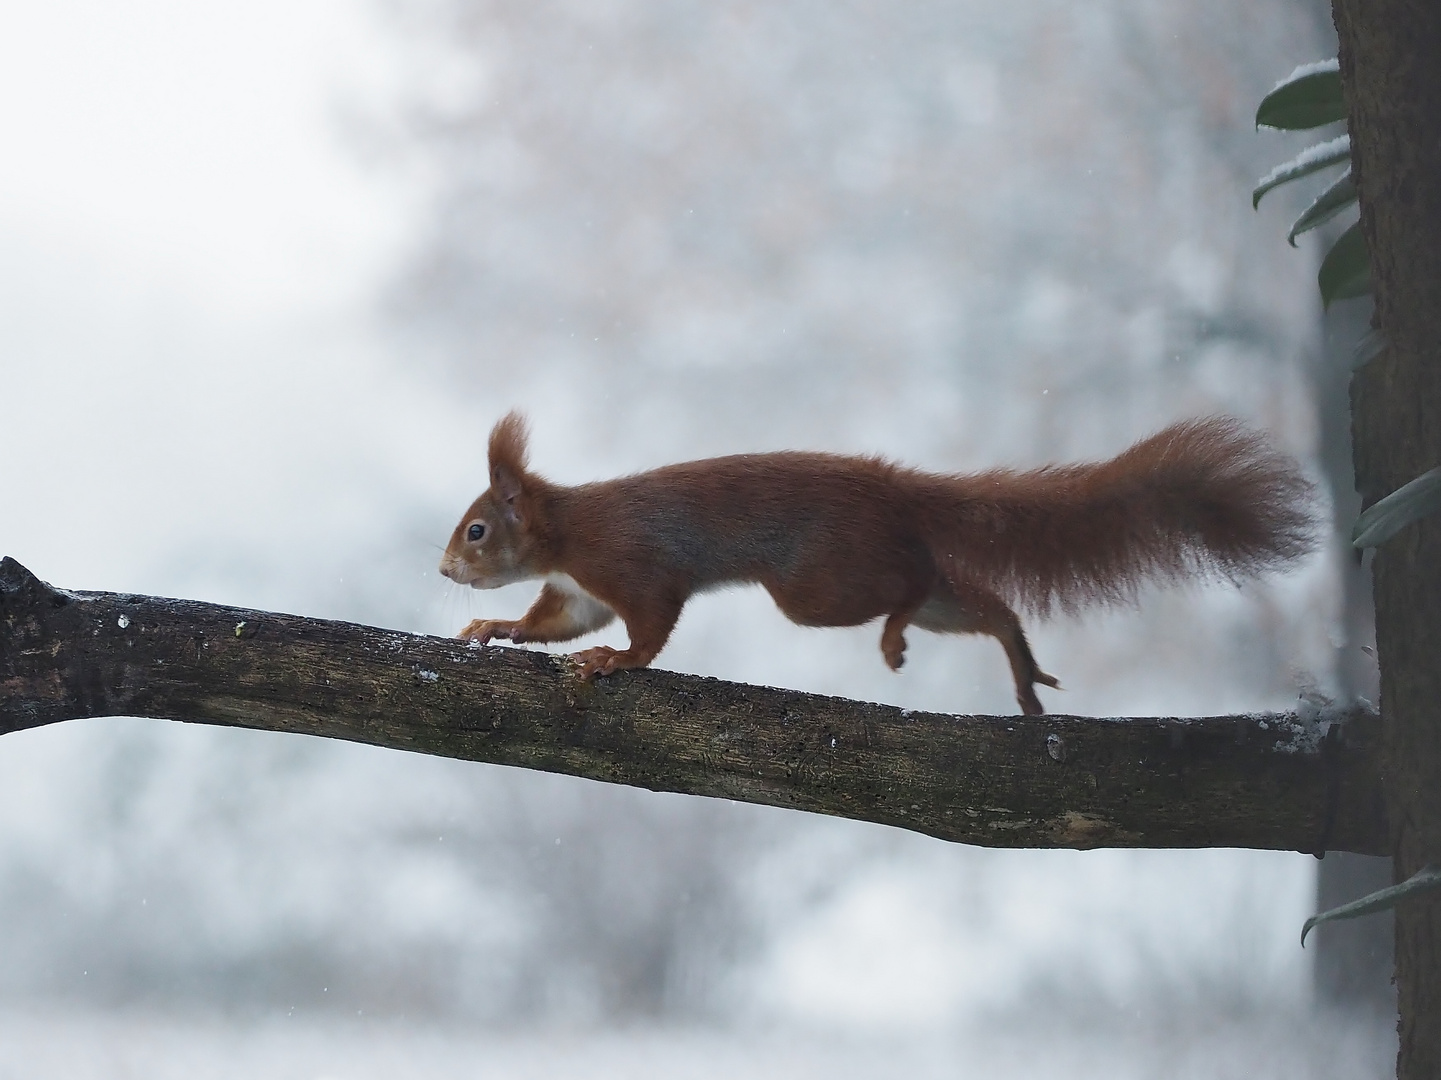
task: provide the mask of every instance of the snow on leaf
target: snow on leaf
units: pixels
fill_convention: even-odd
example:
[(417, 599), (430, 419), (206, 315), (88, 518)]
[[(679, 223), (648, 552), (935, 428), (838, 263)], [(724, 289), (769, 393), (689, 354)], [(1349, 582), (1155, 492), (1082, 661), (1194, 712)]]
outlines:
[(1273, 92), (1297, 81), (1307, 76), (1327, 72), (1339, 73), (1339, 57), (1331, 57), (1297, 66), (1288, 76), (1277, 82), (1273, 88)]
[(1348, 135), (1342, 135), (1329, 141), (1311, 146), (1289, 161), (1279, 165), (1259, 181), (1253, 192), (1253, 208), (1257, 207), (1263, 195), (1277, 186), (1305, 176), (1327, 167), (1350, 161), (1350, 143)]

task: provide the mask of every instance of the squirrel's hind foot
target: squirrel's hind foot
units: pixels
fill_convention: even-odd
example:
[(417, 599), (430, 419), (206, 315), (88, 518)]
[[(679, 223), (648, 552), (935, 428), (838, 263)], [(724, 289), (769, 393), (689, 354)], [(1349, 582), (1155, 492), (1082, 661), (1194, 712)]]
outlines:
[(1022, 687), (1018, 685), (1017, 700), (1024, 715), (1045, 715), (1045, 710), (1035, 692), (1034, 688), (1037, 683), (1055, 689), (1062, 689), (1058, 680), (1053, 676), (1042, 671), (1037, 668), (1030, 674), (1031, 681)]

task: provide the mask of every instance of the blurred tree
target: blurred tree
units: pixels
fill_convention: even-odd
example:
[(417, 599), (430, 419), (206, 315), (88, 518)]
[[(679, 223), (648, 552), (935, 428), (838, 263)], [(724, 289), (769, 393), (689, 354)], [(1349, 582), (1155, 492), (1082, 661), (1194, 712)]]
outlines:
[[(1333, 564), (1340, 584), (1340, 605), (1333, 642), (1332, 687), (1343, 702), (1363, 698), (1375, 703), (1379, 694), (1378, 673), (1372, 646), (1375, 640), (1374, 609), (1369, 579), (1350, 545), (1350, 529), (1361, 509), (1352, 455), (1350, 386), (1355, 346), (1369, 327), (1370, 299), (1336, 303), (1320, 314), (1322, 332), (1308, 367), (1318, 416), (1318, 459), (1331, 497)], [(1391, 1014), (1395, 1009), (1393, 927), (1389, 912), (1371, 919), (1331, 924), (1320, 929), (1314, 942), (1313, 979), (1317, 1001), (1327, 1006)], [(1316, 909), (1321, 912), (1391, 884), (1390, 859), (1333, 851), (1322, 860), (1317, 870)], [(1305, 0), (1304, 9), (1315, 22), (1315, 38), (1324, 45), (1313, 57), (1287, 56), (1279, 68), (1298, 60), (1315, 60), (1334, 54), (1335, 42), (1329, 0)], [(1323, 228), (1311, 249), (1326, 252), (1350, 219)]]
[[(967, 461), (1064, 456), (1112, 447), (1117, 422), (1139, 435), (1164, 415), (1220, 405), (1257, 413), (1274, 429), (1296, 424), (1280, 401), (1312, 336), (1309, 298), (1277, 296), (1285, 252), (1266, 250), (1233, 194), (1262, 172), (1268, 149), (1250, 134), (1249, 114), (1283, 50), (1321, 48), (1306, 14), (1295, 3), (1001, 8), (986, 5), (784, 4), (449, 0), (427, 8), (447, 42), (416, 117), (435, 179), (435, 215), (396, 304), (409, 317), (440, 329), (458, 383), (501, 401), (527, 383), (561, 396), (570, 370), (587, 372), (568, 411), (583, 426), (603, 401), (606, 430), (686, 430), (691, 452), (773, 437), (771, 412), (753, 407), (757, 394), (855, 425), (905, 415), (907, 432), (929, 432), (938, 453)], [(710, 423), (698, 430), (688, 420), (700, 401)], [(1241, 355), (1283, 359), (1283, 364), (1244, 364)]]
[[(1371, 647), (1375, 640), (1374, 608), (1369, 578), (1349, 544), (1350, 531), (1362, 507), (1352, 463), (1350, 389), (1353, 349), (1367, 329), (1371, 305), (1369, 299), (1337, 303), (1323, 316), (1324, 336), (1314, 367), (1319, 423), (1320, 461), (1330, 490), (1336, 547), (1335, 566), (1341, 585), (1341, 610), (1337, 623), (1333, 675), (1336, 691), (1344, 701), (1363, 697), (1375, 704), (1379, 699), (1378, 671)], [(1319, 927), (1314, 944), (1314, 984), (1318, 1001), (1328, 1006), (1361, 1009), (1388, 1015), (1395, 1010), (1393, 921), (1389, 912), (1370, 918)], [(1322, 912), (1391, 884), (1391, 859), (1332, 851), (1317, 866), (1316, 910)]]

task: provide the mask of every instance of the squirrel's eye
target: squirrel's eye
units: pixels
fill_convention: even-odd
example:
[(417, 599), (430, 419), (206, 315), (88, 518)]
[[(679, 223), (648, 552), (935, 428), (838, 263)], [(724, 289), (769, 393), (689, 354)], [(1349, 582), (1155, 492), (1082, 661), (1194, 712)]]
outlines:
[(473, 542), (478, 541), (484, 536), (485, 530), (485, 525), (478, 523), (470, 524), (467, 534), (469, 541)]

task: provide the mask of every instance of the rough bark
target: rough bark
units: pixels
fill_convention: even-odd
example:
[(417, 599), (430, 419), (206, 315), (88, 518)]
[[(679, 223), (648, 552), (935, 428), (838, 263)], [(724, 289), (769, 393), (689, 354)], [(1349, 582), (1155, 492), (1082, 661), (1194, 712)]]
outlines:
[(1387, 841), (1376, 770), (1376, 718), (1365, 712), (1321, 719), (1265, 713), (1204, 719), (945, 716), (645, 669), (581, 683), (563, 658), (513, 648), (477, 648), (452, 640), (179, 600), (55, 590), (7, 558), (0, 568), (0, 733), (79, 717), (133, 715), (302, 733), (670, 791), (742, 800), (889, 824), (954, 841), (997, 847), (1235, 847), (1376, 853)]
[[(1352, 388), (1357, 485), (1367, 505), (1441, 462), (1441, 7), (1432, 0), (1334, 0), (1363, 230), (1371, 257), (1376, 309), (1374, 319), (1389, 346), (1357, 375)], [(1408, 527), (1377, 550), (1373, 568), (1383, 721), (1383, 775), (1392, 826), (1393, 874), (1398, 882), (1429, 863), (1441, 863), (1441, 521), (1435, 515)], [(1405, 1080), (1441, 1077), (1441, 898), (1404, 901), (1396, 911), (1396, 963), (1400, 1025), (1398, 1076)]]

